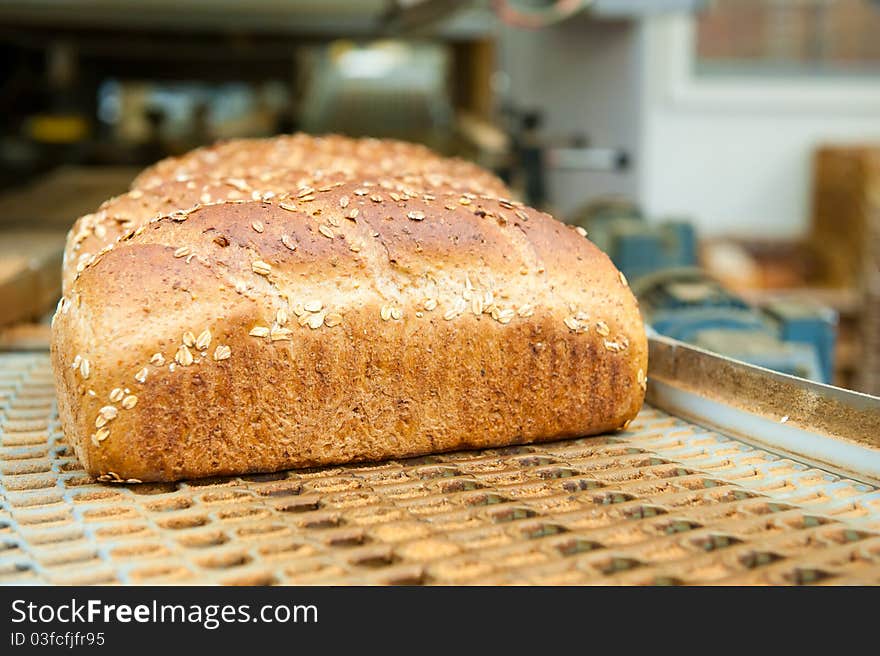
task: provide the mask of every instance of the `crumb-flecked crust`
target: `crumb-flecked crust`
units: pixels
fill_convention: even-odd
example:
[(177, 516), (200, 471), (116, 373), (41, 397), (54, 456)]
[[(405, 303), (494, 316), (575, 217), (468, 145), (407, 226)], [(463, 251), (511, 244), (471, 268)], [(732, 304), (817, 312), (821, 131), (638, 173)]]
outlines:
[(644, 398), (647, 344), (636, 301), (616, 267), (579, 231), (518, 203), (443, 186), (417, 188), (386, 179), (349, 181), (343, 177), (320, 187), (295, 187), (258, 200), (224, 199), (143, 222), (89, 260), (70, 282), (54, 319), (52, 353), (62, 426), (88, 472), (105, 480), (162, 481), (408, 456), (462, 448), (482, 448), (592, 434), (620, 428), (638, 413)]

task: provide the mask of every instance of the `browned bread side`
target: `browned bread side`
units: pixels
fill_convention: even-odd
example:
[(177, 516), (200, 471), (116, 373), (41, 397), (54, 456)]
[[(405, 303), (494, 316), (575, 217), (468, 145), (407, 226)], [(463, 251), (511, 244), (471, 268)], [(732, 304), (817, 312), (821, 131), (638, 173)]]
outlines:
[(611, 262), (582, 235), (545, 214), (511, 203), (447, 190), (401, 195), (362, 181), (304, 195), (211, 205), (148, 223), (86, 265), (65, 296), (54, 319), (52, 353), (63, 428), (89, 473), (109, 479), (165, 480), (414, 455), (443, 450), (495, 446), (590, 434), (619, 428), (636, 415), (643, 400), (647, 347), (635, 299)]

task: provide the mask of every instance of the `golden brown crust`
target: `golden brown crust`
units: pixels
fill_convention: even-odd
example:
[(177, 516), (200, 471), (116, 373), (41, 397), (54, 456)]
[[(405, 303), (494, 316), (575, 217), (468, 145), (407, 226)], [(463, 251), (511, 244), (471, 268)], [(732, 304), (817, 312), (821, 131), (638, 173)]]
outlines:
[(54, 321), (52, 351), (63, 427), (87, 470), (108, 480), (163, 480), (412, 455), (456, 448), (492, 446), (594, 433), (620, 427), (636, 414), (643, 400), (647, 347), (634, 298), (609, 260), (581, 235), (548, 216), (501, 198), (510, 194), (500, 181), (473, 165), (436, 156), (423, 147), (399, 142), (296, 135), (270, 139), (227, 142), (158, 163), (140, 175), (130, 191), (78, 221), (69, 235), (65, 266), (65, 293)]
[(368, 178), (399, 177), (405, 174), (438, 174), (460, 180), (462, 191), (479, 192), (483, 189), (498, 195), (510, 195), (500, 180), (482, 168), (460, 159), (441, 157), (423, 145), (388, 139), (357, 139), (336, 135), (314, 136), (299, 133), (264, 139), (238, 139), (220, 142), (191, 151), (183, 156), (167, 158), (143, 171), (132, 184), (132, 189), (144, 189), (181, 177), (185, 178), (206, 174), (218, 177), (254, 178), (270, 172), (282, 170), (297, 170), (317, 172), (345, 172), (357, 176), (364, 175)]
[(361, 180), (304, 195), (211, 205), (148, 223), (87, 264), (65, 297), (54, 320), (52, 357), (59, 389), (59, 410), (64, 429), (89, 473), (114, 479), (165, 480), (407, 456), (450, 449), (486, 447), (596, 433), (618, 428), (637, 414), (643, 399), (647, 347), (635, 300), (609, 259), (579, 233), (543, 214), (510, 202), (446, 190), (404, 195)]
[(184, 156), (163, 160), (137, 177), (130, 192), (109, 200), (94, 212), (79, 218), (68, 235), (64, 256), (63, 289), (66, 293), (75, 277), (96, 254), (153, 217), (219, 200), (257, 199), (345, 182), (379, 180), (399, 191), (415, 189), (446, 189), (500, 197), (510, 196), (509, 190), (493, 175), (468, 162), (440, 157), (422, 146), (389, 140), (353, 139), (339, 136), (315, 137), (299, 134), (274, 138), (227, 141), (194, 151)]

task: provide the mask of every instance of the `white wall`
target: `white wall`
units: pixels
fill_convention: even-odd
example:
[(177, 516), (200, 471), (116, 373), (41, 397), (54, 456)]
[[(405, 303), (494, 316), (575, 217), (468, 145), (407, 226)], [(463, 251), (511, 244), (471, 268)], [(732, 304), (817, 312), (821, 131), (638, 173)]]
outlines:
[(522, 106), (546, 110), (545, 134), (560, 137), (576, 131), (589, 134), (596, 146), (623, 147), (633, 155), (634, 166), (625, 173), (550, 171), (548, 181), (552, 207), (563, 216), (600, 194), (620, 193), (635, 197), (651, 218), (674, 215), (691, 217), (703, 236), (730, 234), (754, 237), (793, 237), (803, 234), (809, 225), (812, 151), (824, 142), (880, 141), (880, 82), (803, 79), (698, 79), (690, 74), (692, 41), (691, 20), (687, 15), (666, 15), (618, 22), (576, 17), (550, 29), (534, 32), (501, 27), (499, 34), (499, 68), (510, 75), (510, 95)]
[[(588, 135), (595, 147), (621, 147), (632, 153), (639, 147), (639, 29), (636, 23), (629, 21), (595, 21), (581, 15), (547, 30), (531, 31), (500, 26), (498, 43), (498, 68), (509, 76), (509, 95), (522, 108), (543, 110), (545, 114), (544, 134), (550, 139), (566, 137), (575, 132)], [(570, 171), (548, 171), (548, 189), (553, 209), (564, 215), (597, 196), (609, 193), (621, 193), (632, 196), (638, 192), (638, 156), (635, 167), (624, 172)]]
[(691, 216), (702, 235), (735, 234), (757, 237), (790, 237), (802, 234), (808, 229), (811, 179), (811, 153), (817, 144), (832, 141), (880, 140), (880, 81), (853, 83), (786, 80), (773, 81), (731, 80), (709, 85), (689, 75), (690, 36), (687, 19), (682, 17), (656, 17), (641, 23), (643, 78), (644, 82), (640, 140), (642, 161), (638, 195), (649, 215), (680, 214)]

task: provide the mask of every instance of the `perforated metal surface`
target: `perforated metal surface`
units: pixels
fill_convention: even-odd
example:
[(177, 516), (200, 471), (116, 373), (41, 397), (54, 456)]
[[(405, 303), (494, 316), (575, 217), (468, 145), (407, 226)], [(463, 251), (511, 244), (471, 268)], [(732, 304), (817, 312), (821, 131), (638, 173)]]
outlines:
[(59, 429), (53, 410), (54, 394), (46, 355), (0, 355), (0, 494), (0, 583), (354, 583), (519, 584), (880, 583), (880, 490), (768, 453), (647, 407), (626, 433), (533, 446), (447, 454), (396, 462), (172, 484), (110, 486), (95, 483), (84, 474)]

